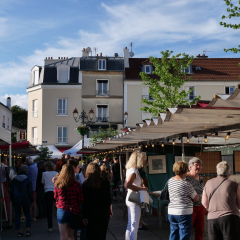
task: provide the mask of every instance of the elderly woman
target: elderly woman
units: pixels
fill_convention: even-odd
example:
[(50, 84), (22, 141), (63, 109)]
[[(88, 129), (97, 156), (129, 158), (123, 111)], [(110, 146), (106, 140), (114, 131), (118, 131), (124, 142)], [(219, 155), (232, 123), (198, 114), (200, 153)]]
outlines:
[(218, 176), (208, 181), (207, 182), (204, 188), (202, 198), (202, 203), (205, 208), (208, 209), (208, 240), (235, 240), (239, 239), (240, 233), (240, 217), (239, 213), (240, 203), (240, 189), (237, 183), (228, 179), (231, 173), (230, 165), (225, 161), (221, 161), (216, 167)]
[(173, 171), (176, 176), (169, 179), (168, 183), (168, 187), (170, 202), (168, 208), (168, 216), (170, 223), (170, 228), (171, 232), (170, 233), (169, 240), (189, 240), (191, 235), (192, 220), (193, 208), (193, 202), (196, 202), (200, 199), (190, 183), (186, 181), (186, 179), (188, 168), (188, 164), (182, 161), (178, 161), (173, 166)]
[(187, 174), (186, 179), (192, 186), (197, 193), (199, 197), (199, 201), (195, 202), (194, 201), (193, 207), (192, 226), (195, 225), (195, 240), (202, 240), (203, 238), (204, 227), (205, 209), (203, 205), (201, 204), (203, 188), (204, 188), (203, 182), (203, 178), (199, 176), (202, 166), (202, 162), (199, 158), (195, 157), (193, 157), (189, 162), (189, 168), (190, 172)]

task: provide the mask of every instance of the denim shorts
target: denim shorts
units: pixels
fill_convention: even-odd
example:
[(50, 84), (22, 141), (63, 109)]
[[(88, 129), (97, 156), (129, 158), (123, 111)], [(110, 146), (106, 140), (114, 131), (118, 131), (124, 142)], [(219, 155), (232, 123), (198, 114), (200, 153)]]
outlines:
[(60, 208), (57, 208), (57, 220), (59, 224), (63, 224), (70, 223), (70, 221), (72, 213), (64, 210)]

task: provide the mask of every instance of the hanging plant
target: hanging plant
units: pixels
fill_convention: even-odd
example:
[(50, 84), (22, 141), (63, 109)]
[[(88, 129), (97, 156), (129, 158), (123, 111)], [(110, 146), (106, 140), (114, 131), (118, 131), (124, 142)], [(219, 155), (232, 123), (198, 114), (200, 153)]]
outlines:
[(80, 135), (85, 135), (90, 131), (90, 127), (89, 127), (85, 125), (81, 125), (83, 126), (79, 126), (77, 129)]

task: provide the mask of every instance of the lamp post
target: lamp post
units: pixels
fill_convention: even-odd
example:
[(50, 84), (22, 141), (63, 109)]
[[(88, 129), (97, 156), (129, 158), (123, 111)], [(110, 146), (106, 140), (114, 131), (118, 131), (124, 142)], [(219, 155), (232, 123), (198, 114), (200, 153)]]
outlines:
[[(92, 121), (94, 117), (94, 112), (92, 108), (89, 111), (88, 116), (84, 110), (81, 112), (79, 116), (78, 117), (78, 112), (76, 107), (73, 112), (73, 117), (76, 122), (78, 122), (81, 118), (82, 120), (82, 125), (84, 125), (84, 122), (85, 118), (88, 122), (92, 122)], [(80, 134), (82, 135), (82, 148), (84, 148), (84, 135)]]

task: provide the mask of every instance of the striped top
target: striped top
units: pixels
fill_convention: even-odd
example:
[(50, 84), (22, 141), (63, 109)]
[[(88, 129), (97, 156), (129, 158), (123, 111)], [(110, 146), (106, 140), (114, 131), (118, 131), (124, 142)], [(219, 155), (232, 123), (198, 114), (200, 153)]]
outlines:
[(187, 175), (186, 177), (186, 181), (190, 183), (191, 183), (191, 184), (193, 188), (197, 193), (199, 197), (199, 201), (198, 201), (192, 204), (195, 206), (201, 206), (202, 196), (204, 186), (203, 179), (200, 175), (199, 177), (199, 181), (192, 177)]
[(192, 199), (194, 199), (197, 194), (196, 192), (191, 185), (191, 184), (186, 181), (186, 179), (182, 180), (176, 180), (172, 178), (168, 181), (168, 189), (169, 193), (170, 201), (168, 208), (168, 214), (173, 215), (189, 215), (193, 213), (193, 204)]

